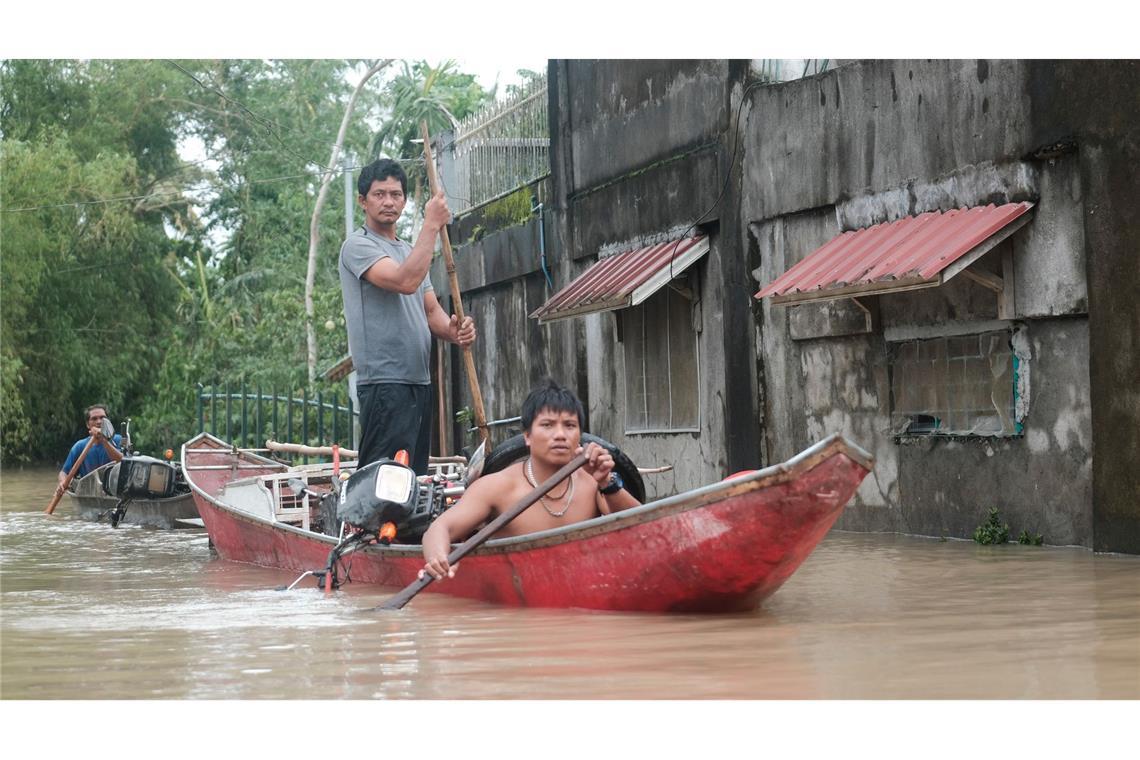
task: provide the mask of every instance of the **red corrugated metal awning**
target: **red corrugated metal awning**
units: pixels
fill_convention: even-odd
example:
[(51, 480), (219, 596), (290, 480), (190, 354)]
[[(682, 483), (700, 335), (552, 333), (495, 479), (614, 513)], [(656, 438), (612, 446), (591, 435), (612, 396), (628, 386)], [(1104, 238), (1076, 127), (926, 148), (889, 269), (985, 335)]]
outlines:
[(697, 260), (709, 250), (708, 236), (696, 236), (631, 250), (606, 257), (591, 266), (577, 278), (556, 293), (542, 306), (530, 315), (541, 323), (587, 314), (624, 308), (640, 304)]
[(810, 254), (756, 294), (756, 298), (772, 297), (773, 303), (781, 303), (823, 300), (939, 286), (961, 272), (1027, 222), (1033, 203), (1022, 202), (926, 213), (858, 230), (844, 232)]

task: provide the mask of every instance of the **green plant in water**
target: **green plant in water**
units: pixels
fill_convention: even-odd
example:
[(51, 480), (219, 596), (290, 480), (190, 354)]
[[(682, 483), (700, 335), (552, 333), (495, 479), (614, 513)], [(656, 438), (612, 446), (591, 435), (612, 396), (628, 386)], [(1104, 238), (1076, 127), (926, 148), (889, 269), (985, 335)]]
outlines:
[(1026, 530), (1022, 530), (1018, 538), (1018, 544), (1027, 545), (1039, 546), (1043, 545), (1043, 534), (1031, 534)]
[(1000, 522), (998, 508), (991, 508), (986, 522), (975, 529), (973, 538), (977, 543), (985, 545), (996, 544), (1003, 544), (1009, 542), (1009, 526)]

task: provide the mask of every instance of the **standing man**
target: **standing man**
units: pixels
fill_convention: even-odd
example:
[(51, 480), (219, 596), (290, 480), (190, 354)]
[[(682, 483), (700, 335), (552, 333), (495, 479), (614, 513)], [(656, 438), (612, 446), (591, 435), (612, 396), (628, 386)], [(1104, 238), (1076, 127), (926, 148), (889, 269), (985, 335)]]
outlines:
[(363, 226), (345, 239), (340, 252), (339, 269), (350, 352), (356, 372), (361, 431), (359, 466), (408, 450), (412, 469), (426, 475), (430, 445), (431, 411), (430, 361), (431, 336), (462, 346), (470, 346), (477, 337), (473, 321), (468, 315), (461, 325), (456, 315), (449, 315), (441, 308), (428, 277), (436, 240), (451, 216), (442, 193), (431, 198), (425, 207), (423, 227), (413, 247), (396, 236), (396, 224), (406, 205), (407, 177), (398, 162), (383, 158), (364, 167), (358, 179), (358, 200), (366, 218)]
[(104, 437), (101, 430), (103, 422), (108, 416), (106, 407), (100, 404), (88, 406), (84, 413), (89, 436), (76, 442), (72, 447), (58, 475), (58, 485), (62, 487), (72, 466), (86, 447), (89, 439), (94, 438), (97, 445), (92, 445), (76, 473), (76, 477), (82, 477), (97, 468), (112, 461), (122, 460), (121, 445), (121, 435), (115, 434), (110, 442)]

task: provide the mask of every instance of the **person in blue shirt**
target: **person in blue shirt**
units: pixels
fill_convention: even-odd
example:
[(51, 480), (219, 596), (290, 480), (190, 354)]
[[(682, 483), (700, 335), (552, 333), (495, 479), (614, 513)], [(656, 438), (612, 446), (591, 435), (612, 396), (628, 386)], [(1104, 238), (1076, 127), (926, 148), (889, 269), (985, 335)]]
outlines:
[(58, 475), (59, 485), (63, 486), (68, 474), (90, 439), (94, 437), (96, 444), (89, 449), (75, 476), (82, 477), (102, 465), (112, 461), (122, 460), (121, 446), (122, 446), (121, 436), (116, 433), (110, 441), (101, 433), (102, 424), (108, 415), (105, 405), (96, 404), (85, 409), (85, 418), (89, 435), (73, 445)]

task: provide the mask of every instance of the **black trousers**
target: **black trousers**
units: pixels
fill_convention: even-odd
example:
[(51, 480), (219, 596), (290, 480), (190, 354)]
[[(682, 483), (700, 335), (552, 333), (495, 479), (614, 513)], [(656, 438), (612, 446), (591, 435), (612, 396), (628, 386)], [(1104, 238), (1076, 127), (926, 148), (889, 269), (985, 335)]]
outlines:
[(361, 432), (358, 466), (363, 466), (383, 458), (393, 458), (400, 449), (408, 451), (410, 465), (418, 475), (427, 474), (430, 449), (432, 415), (431, 406), (431, 386), (388, 383), (357, 385)]

